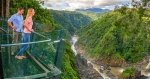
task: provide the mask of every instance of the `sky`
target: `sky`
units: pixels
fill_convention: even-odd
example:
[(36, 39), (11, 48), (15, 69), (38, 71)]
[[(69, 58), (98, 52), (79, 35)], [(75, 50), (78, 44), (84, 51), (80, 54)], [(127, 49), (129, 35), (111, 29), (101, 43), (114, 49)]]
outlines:
[[(43, 7), (45, 8), (57, 10), (69, 10), (82, 9), (93, 8), (97, 8), (108, 9), (113, 10), (116, 4), (117, 5), (128, 4), (130, 5), (132, 0), (44, 0), (44, 4)], [(140, 0), (135, 0), (138, 1)]]

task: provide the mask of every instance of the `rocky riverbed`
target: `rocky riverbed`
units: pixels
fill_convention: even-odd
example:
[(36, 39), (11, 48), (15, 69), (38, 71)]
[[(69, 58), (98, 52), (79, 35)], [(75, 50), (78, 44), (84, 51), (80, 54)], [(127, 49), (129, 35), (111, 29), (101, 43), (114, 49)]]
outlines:
[[(119, 60), (120, 63), (115, 63), (115, 61), (111, 64), (112, 63), (108, 64), (106, 62), (111, 60), (111, 58), (107, 59), (104, 59), (107, 61), (103, 61), (92, 58), (92, 59), (87, 57), (87, 55), (83, 48), (84, 47), (78, 46), (80, 45), (75, 44), (78, 39), (78, 38), (76, 35), (72, 37), (72, 42), (71, 40), (72, 45), (71, 47), (74, 52), (75, 52), (77, 65), (79, 74), (80, 74), (80, 78), (83, 79), (120, 79), (119, 77), (121, 73), (125, 68), (132, 65), (136, 66), (140, 71), (141, 69), (141, 73), (139, 74), (137, 75), (139, 75), (138, 79), (150, 79), (150, 72), (145, 72), (145, 68), (147, 64), (150, 61), (147, 61), (147, 58), (143, 60), (137, 64), (138, 63), (134, 64), (128, 64), (123, 61), (124, 60)], [(117, 64), (121, 64), (119, 66), (121, 67), (117, 67)]]
[(103, 77), (94, 69), (92, 64), (88, 63), (90, 64), (88, 64), (86, 59), (84, 58), (79, 54), (76, 56), (77, 65), (79, 74), (80, 74), (80, 78), (83, 79), (103, 79)]

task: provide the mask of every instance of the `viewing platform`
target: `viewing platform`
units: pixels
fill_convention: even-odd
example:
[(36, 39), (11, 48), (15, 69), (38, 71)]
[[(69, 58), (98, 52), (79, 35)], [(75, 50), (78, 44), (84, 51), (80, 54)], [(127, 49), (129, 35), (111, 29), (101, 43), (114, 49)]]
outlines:
[[(42, 32), (43, 26), (45, 25), (38, 23), (34, 23), (33, 29), (35, 30), (35, 33), (31, 33), (31, 37), (30, 38), (31, 42), (25, 43), (20, 42), (15, 44), (12, 44), (12, 33), (11, 28), (7, 25), (7, 21), (3, 19), (1, 19), (0, 22), (0, 62), (0, 66), (1, 72), (0, 74), (1, 78), (0, 79), (47, 79), (59, 79), (61, 72), (62, 74), (61, 69), (62, 59), (64, 44), (64, 30), (53, 30), (46, 32)], [(19, 51), (19, 49), (16, 49), (13, 56), (12, 54), (11, 56), (11, 47), (16, 46), (14, 47), (19, 47), (26, 44), (30, 44), (29, 45), (28, 49), (24, 52), (24, 56), (28, 57), (21, 60), (16, 59), (15, 56)], [(21, 36), (20, 38), (22, 38)]]

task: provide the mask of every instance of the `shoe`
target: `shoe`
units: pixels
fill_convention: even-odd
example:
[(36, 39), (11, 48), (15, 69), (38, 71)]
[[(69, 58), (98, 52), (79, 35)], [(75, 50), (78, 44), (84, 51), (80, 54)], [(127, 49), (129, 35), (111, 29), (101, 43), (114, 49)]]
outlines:
[(20, 56), (23, 58), (28, 58), (25, 56)]
[(23, 56), (16, 56), (14, 57), (20, 60), (24, 59), (21, 57)]
[(14, 55), (14, 52), (11, 52), (11, 55)]

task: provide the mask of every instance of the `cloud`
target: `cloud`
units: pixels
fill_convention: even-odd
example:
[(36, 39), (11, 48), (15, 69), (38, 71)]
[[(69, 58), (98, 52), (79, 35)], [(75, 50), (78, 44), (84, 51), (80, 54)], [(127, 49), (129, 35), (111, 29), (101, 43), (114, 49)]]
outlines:
[(70, 10), (79, 9), (94, 8), (100, 8), (109, 9), (113, 9), (115, 5), (117, 5), (125, 3), (129, 3), (132, 1), (130, 0), (44, 0), (44, 5), (51, 9), (63, 10), (61, 9), (66, 10)]

